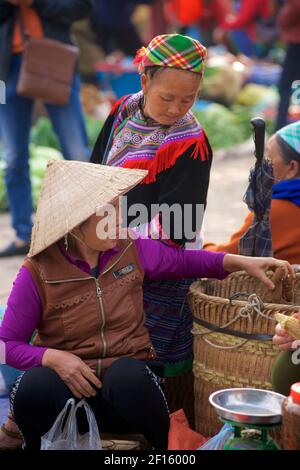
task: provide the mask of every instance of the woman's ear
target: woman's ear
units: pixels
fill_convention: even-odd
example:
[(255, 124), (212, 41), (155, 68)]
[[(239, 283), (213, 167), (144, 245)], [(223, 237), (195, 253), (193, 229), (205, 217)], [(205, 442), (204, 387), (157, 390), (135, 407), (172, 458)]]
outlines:
[(290, 163), (290, 167), (287, 174), (289, 180), (290, 179), (296, 178), (300, 177), (300, 165), (298, 161), (296, 160), (291, 160)]
[(201, 72), (200, 77), (198, 88), (197, 94), (199, 93), (202, 87), (204, 79), (204, 72)]
[(147, 91), (149, 84), (149, 80), (150, 80), (148, 76), (144, 73), (141, 76), (141, 87), (144, 94), (145, 95)]

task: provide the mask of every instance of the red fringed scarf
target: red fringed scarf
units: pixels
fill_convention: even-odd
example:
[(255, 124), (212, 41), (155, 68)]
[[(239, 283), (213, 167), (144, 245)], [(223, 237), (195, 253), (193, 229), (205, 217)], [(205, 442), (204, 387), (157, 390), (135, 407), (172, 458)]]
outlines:
[(144, 184), (152, 183), (156, 181), (156, 176), (174, 165), (179, 157), (191, 147), (190, 158), (204, 161), (209, 159), (209, 151), (204, 131), (192, 113), (188, 112), (185, 116), (170, 127), (162, 126), (157, 123), (147, 123), (141, 111), (141, 106), (142, 92), (123, 98), (116, 103), (112, 109), (111, 114), (117, 114), (115, 120), (114, 129), (113, 144), (108, 157), (108, 165), (121, 166), (127, 168), (144, 169), (148, 170), (148, 175), (143, 181)]

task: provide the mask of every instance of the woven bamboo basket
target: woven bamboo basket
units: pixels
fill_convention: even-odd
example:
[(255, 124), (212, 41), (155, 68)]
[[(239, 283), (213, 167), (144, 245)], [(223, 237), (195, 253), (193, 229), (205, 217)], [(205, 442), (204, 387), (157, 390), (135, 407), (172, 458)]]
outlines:
[(213, 436), (219, 431), (222, 425), (208, 399), (211, 393), (220, 389), (236, 387), (251, 387), (265, 389), (271, 389), (270, 377), (272, 365), (278, 353), (278, 349), (272, 345), (272, 338), (276, 324), (273, 318), (274, 313), (279, 312), (289, 315), (298, 310), (300, 305), (300, 274), (297, 274), (297, 279), (292, 289), (277, 277), (276, 272), (267, 274), (275, 283), (276, 287), (274, 291), (269, 290), (257, 280), (251, 277), (246, 272), (232, 273), (224, 281), (203, 279), (192, 284), (188, 295), (190, 307), (194, 317), (193, 333), (194, 337), (194, 362), (193, 366), (195, 398), (195, 429), (205, 436)]

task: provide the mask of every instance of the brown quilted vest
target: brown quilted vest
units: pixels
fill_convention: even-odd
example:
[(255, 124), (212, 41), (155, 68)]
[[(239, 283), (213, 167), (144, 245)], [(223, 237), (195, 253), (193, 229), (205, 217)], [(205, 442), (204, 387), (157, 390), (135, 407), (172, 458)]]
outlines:
[(142, 289), (144, 274), (134, 242), (127, 240), (119, 242), (119, 251), (109, 262), (97, 279), (93, 277), (72, 264), (65, 258), (56, 244), (52, 246), (33, 258), (27, 258), (24, 264), (30, 271), (37, 285), (42, 303), (43, 309), (41, 319), (37, 327), (37, 333), (34, 341), (35, 345), (72, 352), (83, 360), (101, 377), (109, 365), (118, 358), (126, 356), (145, 360), (156, 358), (148, 333), (144, 325), (143, 294)]

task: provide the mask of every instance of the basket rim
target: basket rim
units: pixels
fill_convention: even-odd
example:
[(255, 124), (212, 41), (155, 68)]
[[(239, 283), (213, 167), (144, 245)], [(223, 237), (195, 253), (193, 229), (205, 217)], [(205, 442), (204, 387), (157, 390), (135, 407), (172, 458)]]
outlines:
[[(190, 292), (196, 296), (200, 297), (204, 300), (206, 300), (211, 303), (215, 303), (233, 306), (238, 306), (243, 307), (249, 301), (245, 300), (231, 300), (227, 298), (221, 297), (205, 294), (201, 292), (194, 292), (196, 286), (192, 287), (193, 285), (201, 282), (202, 281), (197, 281), (190, 286)], [(279, 309), (292, 310), (299, 309), (300, 305), (280, 304), (271, 303), (267, 302), (263, 302), (266, 309)]]
[[(198, 290), (203, 290), (203, 286), (207, 283), (216, 281), (220, 282), (239, 277), (247, 277), (245, 278), (256, 280), (253, 276), (251, 276), (245, 271), (235, 271), (237, 272), (230, 273), (228, 277), (222, 280), (214, 278), (200, 278), (195, 281), (190, 285), (189, 289), (189, 293), (201, 298), (204, 300), (219, 304), (237, 306), (244, 306), (247, 300), (240, 300), (230, 299), (226, 297), (222, 297), (205, 293)], [(288, 310), (292, 310), (296, 308), (300, 308), (300, 303), (295, 304), (287, 303), (278, 303), (268, 302), (262, 301), (266, 309), (273, 309), (275, 308), (279, 309), (284, 308)], [(295, 283), (300, 282), (300, 272), (296, 272), (296, 278)], [(274, 274), (274, 271), (268, 271), (268, 273)], [(253, 293), (249, 292), (249, 296)]]

